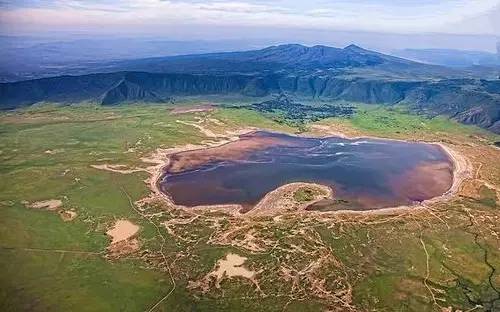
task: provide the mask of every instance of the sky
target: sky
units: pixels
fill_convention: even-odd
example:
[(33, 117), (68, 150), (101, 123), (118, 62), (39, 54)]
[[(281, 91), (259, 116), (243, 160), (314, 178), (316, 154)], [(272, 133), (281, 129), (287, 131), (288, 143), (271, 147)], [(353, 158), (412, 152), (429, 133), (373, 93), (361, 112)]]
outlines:
[(219, 39), (223, 37), (241, 38), (246, 36), (259, 37), (268, 37), (275, 33), (292, 32), (308, 29), (321, 32), (344, 31), (410, 34), (419, 34), (432, 33), (500, 36), (500, 0), (336, 0), (235, 0), (76, 0), (0, 0), (0, 33), (5, 34), (36, 34), (46, 32), (83, 32), (91, 34), (125, 34), (146, 35), (194, 39), (201, 36), (211, 39)]

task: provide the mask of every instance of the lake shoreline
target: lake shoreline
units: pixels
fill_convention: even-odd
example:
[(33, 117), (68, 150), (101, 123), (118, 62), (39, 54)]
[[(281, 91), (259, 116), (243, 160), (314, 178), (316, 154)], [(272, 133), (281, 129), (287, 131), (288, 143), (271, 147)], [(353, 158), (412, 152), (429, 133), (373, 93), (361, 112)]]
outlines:
[[(453, 179), (450, 187), (444, 194), (414, 204), (366, 210), (341, 210), (323, 211), (305, 210), (305, 206), (295, 211), (296, 213), (345, 214), (385, 214), (404, 211), (410, 209), (414, 209), (425, 208), (427, 205), (446, 201), (451, 199), (458, 192), (463, 181), (467, 178), (471, 176), (472, 168), (471, 164), (464, 156), (442, 142), (429, 142), (414, 140), (390, 139), (372, 136), (348, 136), (341, 133), (329, 134), (312, 134), (308, 133), (298, 134), (291, 134), (274, 131), (270, 131), (265, 129), (246, 128), (231, 133), (231, 135), (224, 137), (219, 141), (201, 145), (188, 145), (166, 149), (159, 149), (155, 153), (149, 160), (153, 159), (156, 164), (151, 172), (152, 176), (147, 181), (153, 193), (171, 206), (177, 208), (190, 211), (223, 211), (232, 215), (241, 216), (264, 215), (275, 215), (279, 213), (281, 209), (270, 209), (268, 214), (261, 208), (264, 203), (270, 203), (279, 199), (297, 183), (289, 183), (281, 186), (269, 192), (251, 209), (244, 212), (244, 205), (236, 204), (208, 205), (202, 205), (190, 207), (175, 204), (170, 195), (164, 193), (161, 189), (160, 184), (166, 172), (166, 170), (171, 164), (172, 156), (184, 152), (191, 152), (216, 148), (238, 141), (244, 135), (248, 135), (260, 131), (270, 132), (280, 134), (284, 134), (296, 137), (327, 138), (358, 139), (369, 139), (404, 142), (411, 142), (437, 145), (447, 155), (453, 168)], [(324, 190), (327, 188), (331, 198), (333, 199), (334, 190), (328, 186), (316, 183), (297, 182), (312, 187)], [(251, 213), (259, 206), (259, 213)], [(313, 204), (313, 202), (308, 202), (307, 206)]]

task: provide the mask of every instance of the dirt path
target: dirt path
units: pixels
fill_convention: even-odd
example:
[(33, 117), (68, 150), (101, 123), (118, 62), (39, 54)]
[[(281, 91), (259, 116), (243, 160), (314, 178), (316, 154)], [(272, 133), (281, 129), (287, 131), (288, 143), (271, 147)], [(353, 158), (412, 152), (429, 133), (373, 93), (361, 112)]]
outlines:
[(12, 247), (0, 246), (1, 249), (10, 250), (19, 250), (32, 252), (55, 253), (59, 253), (66, 254), (64, 253), (72, 254), (93, 255), (101, 255), (105, 252), (80, 251), (76, 250), (52, 249), (35, 248), (21, 247)]
[(132, 199), (128, 193), (125, 189), (121, 188), (122, 192), (125, 194), (128, 199), (130, 207), (138, 214), (146, 220), (152, 225), (154, 226), (156, 230), (158, 235), (161, 239), (162, 242), (159, 251), (162, 258), (167, 269), (170, 279), (172, 283), (172, 287), (170, 291), (163, 297), (153, 304), (151, 308), (146, 311), (151, 312), (153, 311), (175, 291), (176, 287), (176, 283), (172, 273), (170, 265), (167, 260), (167, 258), (164, 252), (164, 247), (166, 243), (166, 239), (158, 226), (152, 219), (152, 218), (147, 216), (138, 209)]
[(129, 169), (126, 165), (116, 164), (104, 164), (100, 165), (91, 165), (91, 167), (95, 169), (108, 171), (118, 173), (125, 174), (129, 174), (137, 172), (147, 172), (147, 170), (143, 168), (133, 168)]
[(178, 120), (175, 121), (178, 123), (179, 123), (197, 128), (201, 133), (210, 138), (215, 138), (220, 137), (216, 134), (211, 130), (203, 126), (199, 123), (192, 123), (184, 121)]
[(208, 112), (215, 110), (215, 106), (211, 103), (207, 103), (205, 104), (194, 105), (186, 106), (176, 107), (172, 109), (170, 113), (173, 115), (183, 114), (187, 113)]

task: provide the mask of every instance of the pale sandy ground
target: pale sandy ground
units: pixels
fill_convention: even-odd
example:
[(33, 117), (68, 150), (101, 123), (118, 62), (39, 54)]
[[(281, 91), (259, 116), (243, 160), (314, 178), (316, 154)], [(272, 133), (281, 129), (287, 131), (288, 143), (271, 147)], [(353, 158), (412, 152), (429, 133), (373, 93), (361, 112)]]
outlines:
[(102, 170), (118, 173), (124, 174), (128, 174), (138, 172), (145, 172), (146, 170), (147, 169), (139, 168), (134, 168), (130, 169), (125, 165), (117, 164), (111, 165), (113, 164), (104, 164), (100, 165), (91, 165), (92, 168)]
[(199, 131), (207, 137), (213, 138), (217, 138), (218, 136), (218, 135), (214, 133), (214, 132), (207, 128), (202, 126), (201, 124), (195, 123), (185, 122), (187, 121), (176, 120), (177, 123), (179, 123), (197, 128)]
[(133, 253), (139, 250), (140, 248), (140, 244), (138, 239), (136, 238), (128, 238), (130, 239), (123, 240), (108, 246), (107, 249), (108, 252), (106, 256), (111, 259), (114, 259), (122, 257)]
[(63, 205), (62, 201), (58, 199), (51, 199), (49, 200), (38, 201), (31, 203), (26, 201), (22, 202), (27, 208), (37, 209), (41, 209), (52, 212), (57, 212), (63, 221), (66, 222), (73, 221), (78, 215), (76, 211), (72, 210), (66, 210), (62, 209)]
[(49, 200), (46, 200), (34, 202), (27, 205), (30, 208), (39, 209), (56, 210), (62, 206), (62, 201), (57, 199), (53, 199)]
[(60, 217), (61, 217), (63, 221), (68, 222), (74, 220), (77, 216), (77, 212), (70, 210), (67, 210), (63, 211), (59, 211)]
[(112, 240), (111, 244), (115, 244), (122, 241), (126, 240), (133, 236), (138, 232), (139, 228), (140, 227), (127, 220), (117, 220), (111, 229), (110, 229), (105, 233), (110, 236), (111, 236)]
[(139, 241), (137, 237), (135, 237), (139, 230), (139, 226), (134, 224), (127, 220), (117, 220), (114, 224), (106, 233), (108, 235), (112, 238), (112, 242), (107, 248), (107, 257), (112, 258), (118, 258), (135, 252), (140, 249), (140, 245)]
[(220, 284), (225, 278), (229, 278), (239, 277), (247, 279), (250, 281), (260, 290), (260, 288), (256, 280), (257, 272), (250, 270), (243, 266), (247, 259), (247, 258), (229, 252), (223, 259), (219, 259), (213, 271), (209, 272), (204, 278), (196, 282), (190, 281), (188, 287), (190, 289), (200, 289), (204, 292), (206, 292), (210, 289), (211, 281), (215, 279), (215, 287), (220, 289)]
[(247, 259), (248, 258), (244, 257), (235, 254), (230, 253), (226, 255), (225, 259), (218, 260), (217, 265), (217, 269), (209, 274), (212, 276), (214, 276), (220, 281), (225, 276), (229, 277), (229, 278), (238, 276), (243, 277), (248, 279), (252, 279), (256, 273), (242, 266)]
[(197, 105), (176, 107), (171, 110), (170, 114), (174, 115), (179, 114), (202, 112), (204, 112), (213, 111), (215, 108), (212, 103), (204, 103), (206, 104), (201, 104)]

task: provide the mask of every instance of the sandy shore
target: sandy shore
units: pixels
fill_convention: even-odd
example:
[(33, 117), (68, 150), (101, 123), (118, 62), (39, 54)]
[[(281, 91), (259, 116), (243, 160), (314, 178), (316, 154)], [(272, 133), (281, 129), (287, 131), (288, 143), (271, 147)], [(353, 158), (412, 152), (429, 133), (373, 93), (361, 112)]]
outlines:
[[(448, 191), (441, 195), (415, 204), (367, 210), (341, 210), (321, 212), (315, 211), (307, 211), (307, 213), (332, 214), (391, 214), (405, 212), (411, 209), (411, 210), (427, 208), (428, 205), (447, 201), (452, 199), (458, 192), (464, 180), (472, 177), (473, 171), (472, 165), (466, 157), (443, 143), (439, 142), (423, 142), (421, 143), (432, 144), (440, 146), (449, 157), (453, 165), (453, 181)], [(344, 138), (357, 138), (355, 139), (367, 138), (386, 139), (384, 138), (369, 137), (365, 136), (355, 137), (348, 137), (344, 136)], [(394, 139), (388, 139), (386, 140), (391, 140), (403, 142), (409, 142), (409, 141)]]
[[(153, 164), (145, 170), (151, 174), (150, 178), (145, 181), (149, 186), (153, 193), (153, 197), (159, 197), (171, 205), (180, 208), (186, 208), (188, 207), (179, 206), (174, 204), (171, 198), (160, 190), (159, 185), (160, 180), (164, 173), (166, 168), (170, 166), (172, 155), (184, 152), (209, 149), (210, 148), (219, 147), (235, 141), (239, 140), (241, 135), (249, 134), (258, 130), (254, 128), (246, 128), (239, 130), (226, 132), (225, 135), (220, 137), (222, 139), (215, 141), (208, 141), (203, 144), (191, 144), (165, 149), (158, 149), (149, 157), (140, 158), (143, 162)], [(205, 206), (201, 208), (215, 208), (226, 210), (233, 210), (237, 206), (238, 210), (241, 209), (241, 205), (226, 205), (222, 206)], [(147, 201), (149, 199), (143, 199)]]
[[(312, 183), (292, 183), (281, 186), (267, 194), (249, 212), (244, 212), (243, 206), (238, 204), (222, 205), (207, 205), (191, 207), (177, 205), (173, 202), (171, 197), (161, 191), (159, 187), (160, 180), (163, 175), (166, 168), (170, 165), (172, 156), (182, 152), (202, 150), (218, 147), (237, 141), (241, 135), (248, 134), (258, 131), (270, 131), (263, 129), (247, 128), (234, 132), (218, 141), (211, 141), (201, 145), (188, 145), (167, 149), (158, 149), (152, 157), (142, 159), (143, 161), (156, 164), (155, 166), (149, 167), (147, 171), (152, 175), (147, 181), (155, 197), (159, 197), (173, 207), (193, 211), (223, 211), (232, 215), (242, 216), (269, 215), (274, 215), (283, 212), (288, 209), (278, 207), (279, 203), (285, 204), (282, 200), (284, 195), (294, 191), (301, 187), (307, 186), (316, 188), (322, 190), (326, 190), (329, 195), (324, 198), (333, 198), (333, 190), (329, 187), (324, 185)], [(424, 208), (428, 205), (449, 200), (458, 192), (463, 181), (472, 176), (472, 165), (464, 156), (447, 145), (441, 142), (427, 142), (423, 141), (420, 143), (433, 144), (439, 146), (448, 156), (453, 166), (453, 181), (451, 187), (443, 195), (429, 199), (414, 205), (410, 205), (368, 210), (340, 210), (323, 212), (315, 211), (307, 211), (304, 209), (298, 209), (294, 212), (327, 214), (329, 213), (370, 214), (389, 214), (410, 209)], [(324, 131), (327, 133), (322, 135), (314, 134), (308, 134), (294, 135), (301, 137), (307, 136), (320, 137), (339, 137), (347, 139), (368, 139), (389, 140), (403, 142), (421, 142), (411, 140), (389, 139), (371, 136), (348, 136), (342, 133)], [(264, 206), (272, 208), (265, 211)], [(289, 206), (290, 200), (285, 203)]]

